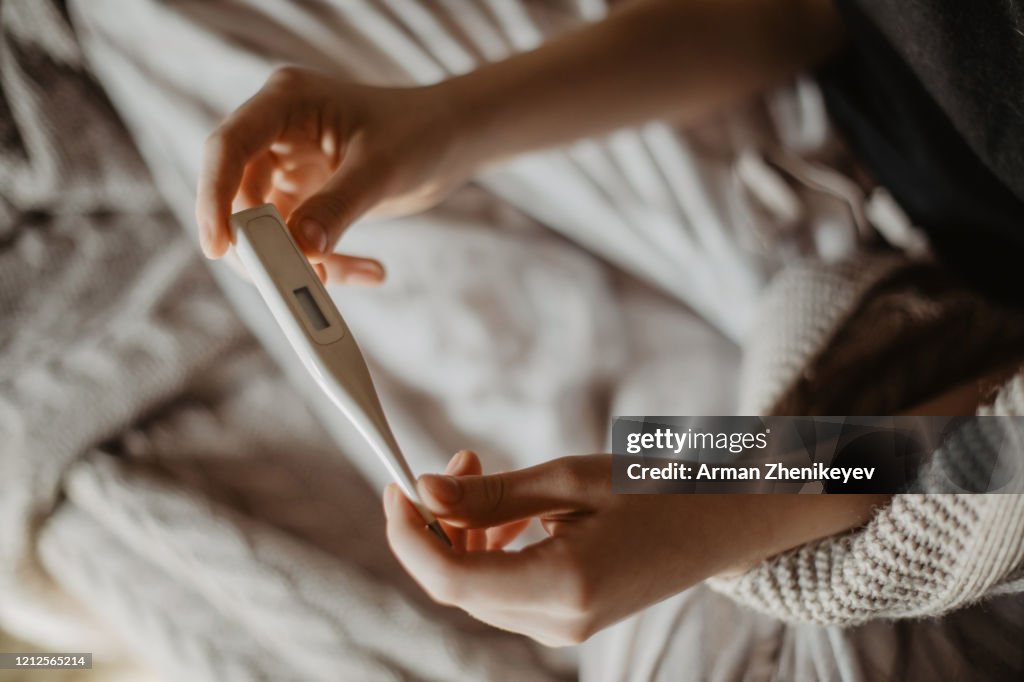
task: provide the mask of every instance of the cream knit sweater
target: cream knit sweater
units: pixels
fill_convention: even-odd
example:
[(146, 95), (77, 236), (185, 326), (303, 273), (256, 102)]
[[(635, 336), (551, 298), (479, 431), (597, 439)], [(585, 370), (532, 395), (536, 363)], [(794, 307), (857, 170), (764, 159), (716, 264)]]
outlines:
[[(750, 347), (744, 377), (745, 412), (766, 414), (890, 414), (1020, 352), (1024, 323), (1021, 317), (945, 282), (931, 269), (881, 257), (832, 269), (810, 264), (786, 273), (771, 289), (756, 342)], [(709, 580), (712, 587), (755, 609), (788, 621), (852, 625), (875, 619), (938, 616), (995, 594), (1024, 591), (1024, 494), (898, 494), (861, 529), (801, 546), (762, 562), (743, 575)], [(1024, 416), (1024, 371), (1002, 386), (993, 402), (978, 414)], [(929, 483), (922, 478), (918, 487), (927, 492)]]

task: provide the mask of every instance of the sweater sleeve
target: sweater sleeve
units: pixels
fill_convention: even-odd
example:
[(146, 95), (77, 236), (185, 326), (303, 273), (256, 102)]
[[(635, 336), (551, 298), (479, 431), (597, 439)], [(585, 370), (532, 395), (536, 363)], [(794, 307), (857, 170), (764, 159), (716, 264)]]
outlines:
[(874, 619), (936, 616), (975, 602), (1016, 576), (1024, 559), (1024, 496), (1017, 494), (899, 494), (861, 530), (807, 544), (764, 561), (743, 575), (727, 578), (712, 578), (710, 586), (753, 608), (787, 621), (853, 625)]
[[(926, 493), (897, 495), (864, 526), (856, 531), (810, 543), (765, 560), (740, 576), (709, 579), (709, 586), (755, 609), (787, 621), (825, 624), (854, 625), (875, 619), (938, 616), (970, 604), (992, 594), (1024, 591), (1024, 494), (962, 494)], [(1024, 414), (1024, 373), (1019, 374), (1001, 389), (994, 405), (978, 414), (1017, 416)]]

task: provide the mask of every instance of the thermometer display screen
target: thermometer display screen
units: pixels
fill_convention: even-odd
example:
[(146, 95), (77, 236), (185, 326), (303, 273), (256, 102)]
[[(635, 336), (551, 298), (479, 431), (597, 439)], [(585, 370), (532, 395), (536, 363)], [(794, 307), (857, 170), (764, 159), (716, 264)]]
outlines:
[(317, 304), (308, 287), (304, 287), (296, 288), (293, 292), (307, 319), (315, 330), (318, 331), (325, 329), (329, 326), (329, 322)]

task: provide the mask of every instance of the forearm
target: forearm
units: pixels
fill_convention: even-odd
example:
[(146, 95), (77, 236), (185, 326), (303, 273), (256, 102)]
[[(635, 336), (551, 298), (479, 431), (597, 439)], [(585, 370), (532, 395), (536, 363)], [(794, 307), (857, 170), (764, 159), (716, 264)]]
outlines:
[(724, 496), (727, 504), (732, 506), (728, 515), (735, 517), (727, 524), (733, 528), (741, 528), (745, 537), (741, 543), (735, 537), (729, 538), (728, 556), (719, 575), (735, 575), (750, 569), (760, 561), (807, 543), (857, 528), (868, 522), (877, 508), (884, 505), (891, 499), (891, 495), (769, 495)]
[(1022, 563), (1024, 495), (941, 495), (897, 495), (860, 531), (800, 546), (762, 562), (742, 575), (714, 577), (710, 585), (748, 606), (787, 621), (826, 624), (853, 625), (880, 618), (935, 617), (976, 601), (994, 590), (1017, 589), (1005, 582), (1019, 574)]
[(480, 69), (437, 86), (445, 92), (468, 139), (468, 154), (478, 166), (529, 150), (553, 146), (656, 118), (689, 122), (732, 101), (788, 78), (823, 58), (840, 42), (841, 28), (829, 0), (691, 0), (687, 1), (637, 0), (618, 9), (605, 20), (556, 39), (538, 49)]
[[(1012, 494), (901, 494), (890, 498), (862, 496), (791, 497), (792, 509), (786, 510), (787, 500), (772, 501), (752, 537), (749, 555), (712, 579), (711, 585), (747, 605), (786, 620), (849, 625), (877, 618), (936, 616), (972, 602), (993, 591), (1021, 588), (1007, 585), (1022, 574), (1022, 523), (1024, 496)], [(973, 415), (1019, 367), (1002, 368), (954, 388), (905, 412), (912, 415)], [(961, 439), (949, 438), (932, 458), (955, 458), (962, 463), (982, 441), (1000, 442), (1000, 438), (967, 433)], [(769, 529), (787, 518), (799, 526), (776, 533)], [(907, 546), (914, 546), (913, 561), (907, 561)], [(921, 482), (922, 491), (931, 492), (926, 480)], [(792, 544), (801, 533), (808, 539)]]
[[(868, 521), (876, 508), (887, 503), (892, 495), (838, 495), (824, 496), (784, 495), (765, 498), (749, 496), (739, 503), (738, 515), (753, 519), (755, 526), (750, 529), (750, 541), (745, 549), (737, 548), (733, 563), (725, 574), (734, 574), (750, 568), (760, 561), (808, 542), (844, 532), (862, 525)], [(1018, 362), (1011, 366), (997, 369), (972, 381), (964, 383), (906, 411), (906, 415), (974, 415), (986, 394), (1009, 378), (1018, 367)]]

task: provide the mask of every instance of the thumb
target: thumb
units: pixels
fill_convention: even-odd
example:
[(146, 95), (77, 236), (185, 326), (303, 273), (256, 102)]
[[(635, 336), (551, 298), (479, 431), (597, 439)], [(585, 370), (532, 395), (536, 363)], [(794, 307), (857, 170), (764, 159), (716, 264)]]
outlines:
[(322, 188), (299, 205), (288, 218), (289, 229), (312, 262), (320, 262), (332, 251), (335, 244), (347, 228), (378, 201), (382, 193), (381, 180), (373, 170), (352, 160), (346, 160)]
[(601, 476), (591, 476), (590, 467), (583, 457), (565, 457), (525, 469), (488, 475), (454, 477), (437, 475), (423, 475), (418, 482), (418, 489), (426, 506), (451, 525), (470, 528), (488, 527), (542, 515), (571, 513), (591, 507), (589, 502), (600, 491), (591, 489), (592, 483), (600, 488)]

